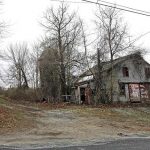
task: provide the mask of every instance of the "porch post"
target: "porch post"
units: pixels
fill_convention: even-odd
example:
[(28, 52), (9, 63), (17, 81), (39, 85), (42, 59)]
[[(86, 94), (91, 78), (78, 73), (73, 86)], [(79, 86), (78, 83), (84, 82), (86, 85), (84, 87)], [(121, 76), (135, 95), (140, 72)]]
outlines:
[(80, 86), (78, 86), (78, 91), (77, 89), (78, 93), (77, 91), (78, 95), (78, 99), (80, 105), (81, 103), (81, 95), (80, 90)]

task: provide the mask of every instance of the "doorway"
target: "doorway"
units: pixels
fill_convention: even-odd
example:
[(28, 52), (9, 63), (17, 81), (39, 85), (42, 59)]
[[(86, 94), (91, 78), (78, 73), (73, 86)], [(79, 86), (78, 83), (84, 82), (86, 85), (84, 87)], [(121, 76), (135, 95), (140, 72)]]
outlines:
[(80, 89), (80, 97), (82, 105), (84, 102), (85, 104), (85, 89), (86, 88), (82, 87)]

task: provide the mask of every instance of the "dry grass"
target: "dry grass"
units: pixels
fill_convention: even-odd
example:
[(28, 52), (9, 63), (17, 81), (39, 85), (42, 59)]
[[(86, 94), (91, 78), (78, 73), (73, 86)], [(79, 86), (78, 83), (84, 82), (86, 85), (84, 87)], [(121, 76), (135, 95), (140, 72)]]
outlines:
[[(28, 109), (28, 105), (30, 107), (36, 108), (42, 110), (52, 110), (57, 109), (59, 110), (64, 109), (71, 112), (78, 118), (79, 117), (83, 117), (88, 119), (86, 120), (90, 120), (92, 118), (96, 118), (94, 119), (102, 121), (104, 120), (107, 124), (109, 126), (117, 129), (118, 128), (124, 129), (130, 131), (145, 131), (150, 132), (150, 107), (142, 107), (140, 106), (136, 107), (129, 105), (120, 106), (118, 105), (113, 106), (111, 105), (102, 105), (97, 107), (91, 106), (85, 106), (75, 105), (67, 103), (57, 103), (53, 104), (43, 103), (34, 103), (22, 101), (21, 101), (16, 104), (20, 104), (26, 106), (26, 108), (21, 107), (21, 110), (15, 103), (14, 105), (14, 101), (9, 100), (5, 100), (2, 98), (0, 98), (0, 132), (11, 131), (19, 131), (22, 129), (26, 129), (32, 127), (36, 126), (35, 125), (31, 119), (35, 117), (32, 116), (31, 118), (27, 118), (26, 116), (31, 116), (30, 113), (33, 109), (31, 108)], [(103, 126), (103, 123), (98, 125), (99, 126)], [(8, 107), (4, 107), (5, 104)], [(11, 106), (13, 106), (13, 109), (11, 109)]]
[(35, 125), (33, 125), (31, 120), (26, 118), (26, 113), (23, 111), (19, 110), (15, 107), (13, 107), (10, 105), (12, 104), (7, 101), (1, 98), (0, 99), (0, 134), (13, 133), (11, 132), (21, 131), (25, 130), (34, 126)]
[(150, 131), (150, 108), (148, 107), (129, 107), (131, 108), (126, 107), (114, 108), (116, 107), (111, 108), (109, 107), (95, 108), (83, 107), (79, 107), (81, 108), (72, 109), (72, 111), (79, 115), (79, 116), (89, 118), (94, 117), (103, 121), (107, 122), (107, 126), (108, 125), (117, 129), (118, 128), (124, 129), (132, 132), (133, 131), (144, 131), (142, 132)]
[[(89, 118), (87, 117), (96, 117), (100, 119), (104, 119), (110, 121), (110, 122), (112, 121), (122, 123), (126, 123), (131, 125), (131, 126), (135, 125), (135, 126), (137, 125), (141, 127), (150, 126), (150, 107), (141, 107), (140, 105), (137, 107), (129, 105), (122, 106), (116, 105), (117, 106), (103, 105), (98, 107), (88, 106), (82, 105), (84, 106), (79, 105), (75, 105), (63, 103), (55, 104), (48, 104), (46, 103), (44, 104), (39, 103), (35, 105), (35, 106), (41, 109), (47, 110), (60, 109), (66, 109), (76, 114), (77, 114), (77, 116)], [(146, 109), (149, 111), (144, 111), (140, 108)]]

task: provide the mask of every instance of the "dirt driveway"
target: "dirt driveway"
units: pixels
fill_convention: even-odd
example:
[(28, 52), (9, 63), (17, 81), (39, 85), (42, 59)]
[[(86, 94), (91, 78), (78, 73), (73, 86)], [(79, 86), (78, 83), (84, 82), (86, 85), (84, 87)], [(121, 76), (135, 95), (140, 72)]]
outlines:
[[(0, 145), (15, 146), (20, 147), (38, 147), (42, 146), (49, 147), (57, 146), (76, 145), (82, 145), (95, 143), (100, 141), (103, 142), (106, 140), (110, 140), (114, 139), (130, 137), (139, 135), (144, 136), (149, 136), (150, 131), (149, 124), (149, 118), (143, 122), (143, 116), (141, 115), (147, 114), (149, 117), (150, 109), (136, 108), (135, 112), (131, 109), (119, 108), (111, 110), (110, 109), (86, 108), (71, 108), (67, 109), (45, 110), (41, 109), (32, 107), (27, 107), (19, 104), (18, 108), (28, 111), (26, 117), (32, 119), (36, 122), (36, 126), (33, 128), (26, 131), (11, 133), (4, 135), (0, 135)], [(139, 118), (137, 119), (132, 115), (134, 114)]]

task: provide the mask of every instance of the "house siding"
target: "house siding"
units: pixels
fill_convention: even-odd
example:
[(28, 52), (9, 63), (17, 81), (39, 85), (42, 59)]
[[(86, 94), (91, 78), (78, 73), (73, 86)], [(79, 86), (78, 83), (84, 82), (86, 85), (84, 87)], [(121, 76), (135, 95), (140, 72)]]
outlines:
[[(146, 61), (140, 60), (136, 60), (136, 61), (131, 59), (131, 60), (124, 61), (119, 67), (118, 66), (116, 71), (118, 82), (125, 83), (125, 95), (123, 96), (119, 96), (119, 100), (123, 102), (126, 102), (132, 100), (130, 99), (129, 86), (129, 82), (131, 85), (131, 83), (135, 84), (133, 83), (150, 83), (150, 78), (146, 78), (145, 72), (145, 68), (148, 67), (150, 67), (150, 65), (145, 62)], [(129, 75), (129, 77), (124, 77), (123, 75), (122, 68), (124, 67), (128, 67)], [(118, 86), (119, 88), (119, 83)], [(119, 89), (118, 92), (119, 94)]]
[[(150, 67), (150, 65), (146, 64), (144, 61), (140, 60), (139, 61), (140, 64), (138, 64), (134, 63), (134, 60), (129, 60), (127, 61), (126, 61), (121, 64), (120, 63), (120, 67), (118, 67), (116, 73), (117, 73), (117, 77), (119, 80), (119, 82), (130, 83), (130, 82), (134, 83), (135, 81), (135, 83), (146, 82), (150, 82), (150, 77), (149, 80), (147, 77), (146, 79), (145, 73), (145, 69), (146, 67)], [(122, 69), (124, 66), (128, 67), (129, 73), (129, 77), (123, 77)]]

